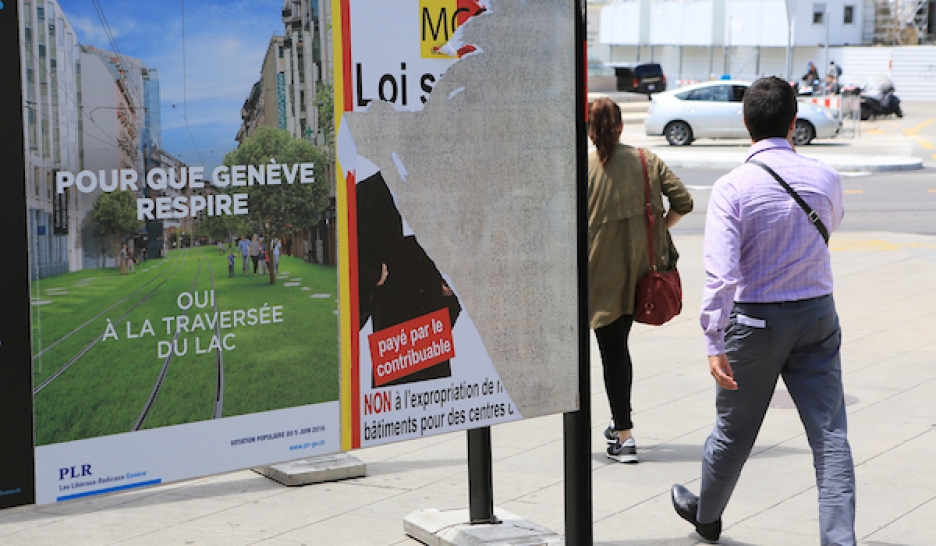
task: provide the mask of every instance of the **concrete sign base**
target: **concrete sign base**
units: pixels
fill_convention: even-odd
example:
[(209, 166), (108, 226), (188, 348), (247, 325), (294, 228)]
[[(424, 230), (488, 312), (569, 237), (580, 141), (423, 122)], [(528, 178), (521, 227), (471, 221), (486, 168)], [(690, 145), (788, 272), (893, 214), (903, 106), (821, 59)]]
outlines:
[(328, 455), (304, 459), (277, 464), (252, 468), (255, 472), (287, 486), (297, 486), (362, 477), (366, 475), (365, 464), (358, 459), (345, 453), (338, 453), (332, 455)]
[(559, 545), (564, 543), (560, 535), (544, 527), (522, 519), (514, 514), (495, 508), (495, 516), (502, 521), (498, 524), (470, 524), (469, 508), (440, 510), (436, 509), (425, 509), (410, 513), (404, 519), (404, 533), (429, 546), (514, 546)]

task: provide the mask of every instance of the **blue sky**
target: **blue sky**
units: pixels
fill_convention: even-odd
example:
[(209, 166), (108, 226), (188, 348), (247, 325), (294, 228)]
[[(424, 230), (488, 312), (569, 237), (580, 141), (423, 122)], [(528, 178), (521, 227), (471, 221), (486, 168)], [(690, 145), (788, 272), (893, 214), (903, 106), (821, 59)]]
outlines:
[[(236, 147), (235, 137), (241, 121), (240, 110), (254, 82), (259, 79), (263, 58), (272, 35), (283, 35), (282, 0), (173, 0), (154, 2), (134, 0), (99, 0), (108, 23), (121, 54), (141, 59), (148, 67), (159, 69), (162, 112), (162, 147), (189, 165), (203, 165), (208, 169), (220, 163), (225, 153)], [(114, 51), (91, 0), (59, 0), (59, 4), (76, 33), (80, 43)], [(184, 8), (185, 63), (183, 63), (183, 4)]]

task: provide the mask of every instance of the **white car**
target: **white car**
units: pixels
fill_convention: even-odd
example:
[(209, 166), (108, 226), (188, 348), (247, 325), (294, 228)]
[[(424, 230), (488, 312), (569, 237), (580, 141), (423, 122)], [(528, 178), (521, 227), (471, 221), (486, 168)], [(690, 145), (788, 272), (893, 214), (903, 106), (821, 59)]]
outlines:
[[(653, 95), (648, 113), (644, 123), (646, 134), (650, 136), (664, 136), (671, 145), (688, 145), (698, 138), (750, 138), (744, 125), (742, 99), (751, 82), (731, 80), (720, 80), (691, 85)], [(827, 108), (801, 102), (798, 105), (797, 121), (793, 138), (795, 145), (807, 145), (815, 138), (830, 138), (836, 136), (842, 127), (841, 121)]]

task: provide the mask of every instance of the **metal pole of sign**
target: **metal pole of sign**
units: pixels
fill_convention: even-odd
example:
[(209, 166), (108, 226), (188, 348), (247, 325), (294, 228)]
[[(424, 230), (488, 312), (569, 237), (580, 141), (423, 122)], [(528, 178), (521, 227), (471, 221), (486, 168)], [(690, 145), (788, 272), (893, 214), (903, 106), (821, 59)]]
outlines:
[(467, 430), (469, 483), (469, 515), (471, 524), (495, 524), (500, 522), (494, 514), (492, 461), (491, 446), (491, 431), (489, 426), (476, 429)]
[[(830, 25), (831, 9), (827, 8), (823, 16), (825, 28), (824, 60), (823, 70), (828, 71), (829, 69), (829, 51), (830, 29)], [(829, 94), (829, 90), (825, 83), (827, 80), (823, 77), (821, 81), (823, 81), (823, 96)], [(820, 70), (820, 77), (824, 76), (823, 75)]]
[(576, 78), (577, 140), (578, 144), (576, 189), (577, 193), (577, 253), (578, 265), (579, 383), (578, 388), (579, 410), (563, 414), (564, 444), (564, 465), (565, 545), (570, 546), (590, 546), (593, 542), (591, 460), (590, 380), (589, 375), (589, 334), (587, 316), (587, 191), (586, 81), (585, 50), (585, 0), (580, 3), (579, 16), (576, 26), (577, 59), (576, 64)]

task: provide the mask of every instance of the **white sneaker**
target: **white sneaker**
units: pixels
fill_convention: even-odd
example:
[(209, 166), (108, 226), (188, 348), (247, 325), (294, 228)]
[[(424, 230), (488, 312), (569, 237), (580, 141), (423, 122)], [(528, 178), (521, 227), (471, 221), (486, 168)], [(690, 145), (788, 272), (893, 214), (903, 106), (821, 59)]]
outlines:
[(617, 441), (613, 444), (609, 445), (607, 449), (607, 456), (611, 459), (623, 463), (637, 463), (638, 461), (636, 451), (636, 443), (633, 437), (630, 437), (623, 442)]

